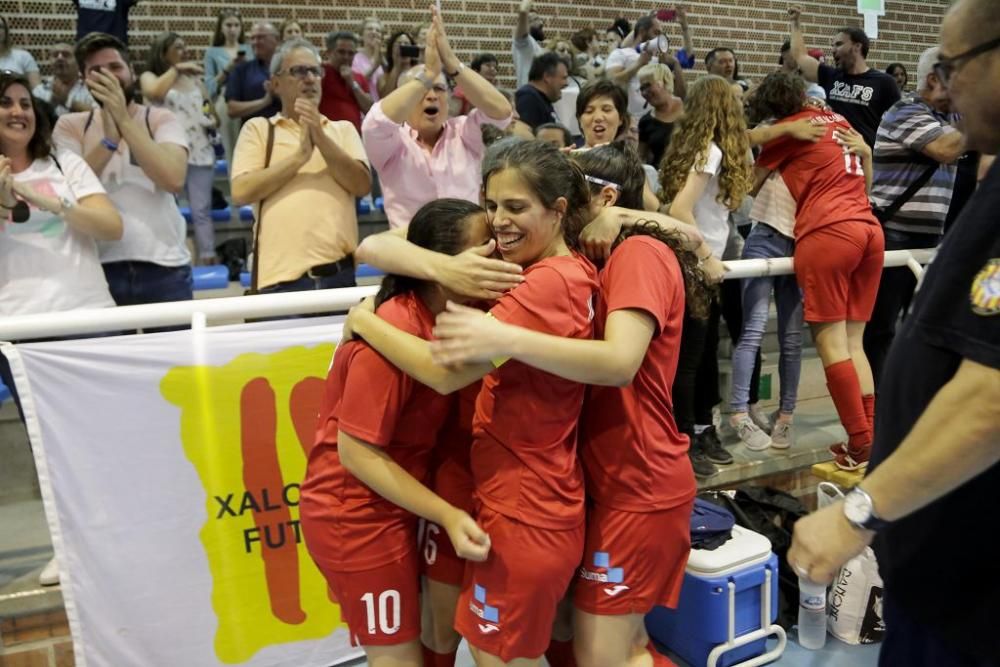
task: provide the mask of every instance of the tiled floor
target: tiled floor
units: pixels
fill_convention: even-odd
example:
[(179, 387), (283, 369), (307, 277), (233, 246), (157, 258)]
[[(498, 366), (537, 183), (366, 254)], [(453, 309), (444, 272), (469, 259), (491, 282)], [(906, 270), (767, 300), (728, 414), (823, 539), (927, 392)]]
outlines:
[[(829, 636), (826, 646), (822, 649), (814, 651), (803, 649), (795, 642), (793, 633), (782, 656), (777, 660), (769, 664), (785, 667), (877, 667), (879, 645), (849, 646)], [(455, 667), (474, 667), (474, 663), (463, 642), (459, 652)], [(350, 667), (359, 667), (368, 663), (362, 659), (349, 663)], [(696, 667), (677, 659), (673, 658), (679, 667)]]

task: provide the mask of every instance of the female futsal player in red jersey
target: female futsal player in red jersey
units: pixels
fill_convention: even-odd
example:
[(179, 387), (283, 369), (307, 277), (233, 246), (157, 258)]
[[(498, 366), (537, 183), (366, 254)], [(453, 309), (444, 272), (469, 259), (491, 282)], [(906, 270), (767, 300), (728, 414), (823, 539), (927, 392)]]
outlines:
[[(447, 503), (424, 486), (431, 450), (453, 401), (400, 372), (363, 341), (347, 341), (339, 347), (328, 377), (315, 446), (311, 450), (300, 503), (302, 526), (307, 547), (341, 605), (343, 617), (365, 651), (370, 664), (421, 666), (419, 582), (421, 569), (417, 551), (417, 515), (443, 525), (462, 557), (484, 559), (489, 550), (489, 539), (465, 512)], [(425, 248), (452, 255), (483, 243), (489, 234), (483, 210), (474, 204), (459, 200), (436, 200), (420, 209), (407, 230), (409, 240)], [(434, 317), (455, 294), (432, 283), (388, 275), (376, 299), (379, 316), (417, 337), (429, 339)]]
[[(455, 618), (455, 628), (467, 639), (479, 665), (537, 664), (548, 645), (556, 607), (566, 590), (582, 555), (584, 510), (583, 473), (576, 455), (576, 429), (585, 387), (547, 374), (517, 362), (500, 360), (453, 369), (433, 363), (428, 344), (359, 308), (348, 317), (355, 332), (418, 381), (447, 393), (483, 377), (483, 387), (477, 399), (471, 462), (476, 487), (477, 519), (490, 536), (491, 550), (486, 562), (469, 564)], [(524, 266), (524, 283), (498, 299), (489, 312), (495, 318), (562, 336), (588, 338), (592, 335), (593, 297), (597, 288), (595, 267), (570, 249), (589, 202), (589, 191), (581, 173), (556, 148), (539, 142), (501, 141), (489, 150), (482, 166), (487, 212), (502, 258)]]
[(830, 392), (849, 441), (836, 452), (836, 465), (849, 471), (866, 466), (871, 446), (874, 409), (874, 385), (871, 369), (862, 347), (863, 330), (873, 311), (883, 263), (884, 241), (882, 230), (871, 210), (867, 193), (871, 180), (871, 151), (841, 115), (805, 105), (804, 81), (800, 77), (783, 72), (769, 75), (752, 95), (751, 111), (758, 119), (777, 118), (780, 125), (805, 118), (829, 130), (816, 144), (784, 137), (765, 145), (758, 159), (755, 176), (758, 188), (773, 170), (778, 170), (797, 203), (794, 263), (797, 280), (804, 293), (805, 320), (810, 324), (824, 367)]
[[(633, 664), (671, 664), (650, 647), (643, 625), (644, 615), (656, 605), (676, 606), (690, 544), (690, 513), (697, 485), (687, 455), (689, 439), (678, 431), (672, 416), (671, 389), (676, 371), (686, 302), (694, 313), (705, 316), (709, 297), (694, 253), (682, 249), (699, 243), (640, 220), (651, 215), (682, 230), (687, 226), (655, 214), (634, 214), (629, 223), (639, 223), (619, 235), (621, 209), (606, 208), (616, 205), (641, 210), (644, 174), (636, 152), (623, 144), (611, 144), (571, 156), (583, 170), (592, 189), (591, 212), (602, 231), (610, 225), (614, 248), (601, 273), (595, 340), (576, 340), (543, 334), (489, 318), (474, 310), (453, 305), (438, 317), (435, 355), (444, 363), (462, 363), (507, 356), (568, 379), (592, 384), (581, 429), (581, 455), (586, 475), (589, 505), (584, 560), (574, 583), (574, 640), (577, 665), (584, 667), (616, 667)], [(603, 255), (599, 244), (584, 243)]]

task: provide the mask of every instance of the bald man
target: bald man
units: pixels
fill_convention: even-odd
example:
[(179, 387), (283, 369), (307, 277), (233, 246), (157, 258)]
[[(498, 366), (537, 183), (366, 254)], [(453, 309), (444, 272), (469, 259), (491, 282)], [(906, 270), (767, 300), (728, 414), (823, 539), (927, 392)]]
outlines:
[(270, 63), (280, 41), (277, 30), (273, 24), (268, 22), (260, 22), (253, 25), (249, 38), (253, 52), (253, 57), (237, 65), (227, 80), (225, 96), (227, 103), (227, 112), (230, 118), (239, 118), (243, 122), (254, 117), (269, 117), (279, 112), (281, 108), (280, 101), (273, 96), (269, 84), (271, 76)]
[[(996, 627), (995, 602), (1000, 595), (995, 535), (1000, 524), (996, 510), (1000, 476), (1000, 222), (1000, 166), (994, 163), (946, 236), (915, 297), (912, 311), (888, 353), (875, 418), (875, 439), (867, 476), (845, 499), (798, 521), (788, 559), (799, 575), (817, 582), (831, 582), (843, 564), (873, 541), (885, 587), (882, 609), (886, 632), (879, 665), (916, 667), (936, 665), (986, 667), (1000, 665), (1000, 634)], [(962, 115), (961, 127), (970, 149), (994, 155), (1000, 148), (1000, 124), (996, 123), (1000, 87), (986, 83), (1000, 81), (1000, 3), (995, 0), (958, 0), (943, 22), (939, 60), (933, 71), (947, 89), (954, 109)]]

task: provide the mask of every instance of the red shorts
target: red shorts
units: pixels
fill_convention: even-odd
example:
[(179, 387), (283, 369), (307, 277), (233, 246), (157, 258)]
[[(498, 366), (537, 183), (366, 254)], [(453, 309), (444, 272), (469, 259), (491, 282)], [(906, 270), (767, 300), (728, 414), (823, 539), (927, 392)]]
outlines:
[(537, 658), (543, 655), (550, 642), (557, 606), (564, 596), (580, 562), (584, 541), (584, 525), (568, 530), (556, 530), (534, 527), (500, 515), (483, 506), (476, 519), (490, 536), (492, 547), (488, 559), (481, 563), (468, 562), (466, 578), (456, 610), (455, 629), (474, 647), (508, 662), (516, 658)]
[(875, 303), (884, 260), (884, 237), (880, 226), (861, 221), (845, 221), (822, 227), (797, 240), (794, 253), (794, 265), (796, 278), (804, 293), (804, 320), (813, 323), (848, 321), (866, 322), (870, 320)]
[(677, 507), (649, 513), (626, 512), (596, 505), (589, 507), (583, 565), (579, 569), (575, 582), (574, 606), (584, 612), (599, 615), (645, 614), (655, 606), (676, 607), (690, 550), (690, 520), (694, 499)]
[[(458, 556), (445, 530), (440, 525), (425, 521), (421, 538), (424, 576), (434, 581), (455, 586), (462, 586), (467, 561)], [(434, 489), (435, 493), (451, 504), (471, 514), (473, 510), (474, 483), (470, 472), (458, 463), (444, 462), (435, 473)]]
[(319, 562), (316, 562), (340, 604), (342, 618), (347, 624), (355, 643), (364, 646), (391, 646), (405, 643), (419, 638), (421, 629), (420, 576), (420, 565), (418, 552), (415, 548), (397, 560), (369, 570), (348, 572), (329, 569)]

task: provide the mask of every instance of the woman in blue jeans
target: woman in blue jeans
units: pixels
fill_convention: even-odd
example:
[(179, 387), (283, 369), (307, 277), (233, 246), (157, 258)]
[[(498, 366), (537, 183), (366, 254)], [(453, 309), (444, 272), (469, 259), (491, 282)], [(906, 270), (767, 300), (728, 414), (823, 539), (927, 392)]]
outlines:
[[(743, 326), (739, 341), (733, 353), (730, 425), (748, 449), (759, 451), (772, 447), (783, 449), (791, 446), (792, 424), (800, 375), (803, 314), (802, 296), (794, 274), (746, 279), (742, 280)], [(794, 249), (793, 234), (796, 204), (780, 175), (772, 174), (764, 183), (757, 195), (750, 216), (756, 222), (745, 242), (742, 259), (767, 259), (792, 256)], [(755, 423), (748, 413), (750, 386), (756, 356), (766, 329), (772, 287), (777, 308), (780, 349), (779, 373), (780, 379), (780, 405), (772, 420), (772, 431), (770, 436)]]

